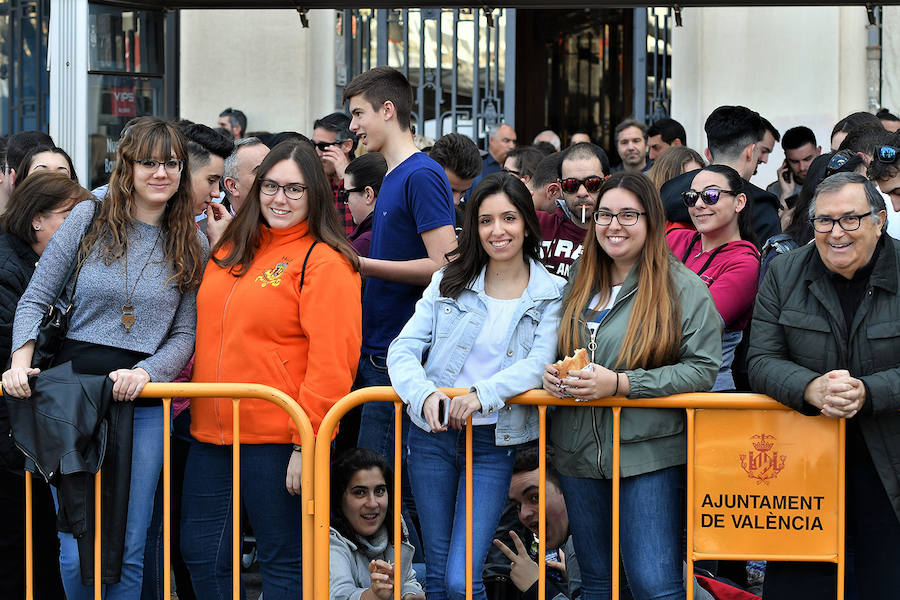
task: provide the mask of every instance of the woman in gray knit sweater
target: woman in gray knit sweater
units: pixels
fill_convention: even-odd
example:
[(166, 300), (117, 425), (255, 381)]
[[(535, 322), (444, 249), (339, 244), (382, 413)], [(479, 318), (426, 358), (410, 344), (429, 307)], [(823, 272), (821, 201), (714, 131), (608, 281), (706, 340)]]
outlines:
[[(60, 352), (53, 358), (56, 365), (70, 360), (76, 373), (108, 375), (114, 383), (111, 415), (116, 414), (116, 437), (132, 441), (106, 450), (103, 485), (113, 484), (112, 508), (103, 510), (103, 549), (117, 554), (111, 562), (103, 557), (102, 580), (106, 600), (140, 597), (144, 544), (162, 463), (163, 417), (159, 400), (135, 399), (148, 381), (170, 382), (186, 364), (193, 351), (196, 322), (196, 292), (208, 255), (207, 242), (195, 227), (191, 205), (184, 139), (172, 124), (149, 117), (138, 122), (122, 137), (106, 198), (95, 215), (93, 201), (77, 205), (49, 243), (18, 306), (14, 323), (11, 366), (2, 376), (3, 392), (21, 397), (29, 396), (28, 376), (39, 372), (31, 367), (38, 325), (45, 310), (64, 286), (63, 298), (75, 300), (67, 337)], [(68, 599), (92, 598), (91, 573), (83, 563), (90, 562), (90, 547), (68, 533), (60, 533), (60, 567)], [(81, 271), (66, 282), (65, 274), (76, 259)], [(57, 501), (64, 512), (70, 499), (57, 492)], [(119, 482), (108, 481), (118, 474)]]

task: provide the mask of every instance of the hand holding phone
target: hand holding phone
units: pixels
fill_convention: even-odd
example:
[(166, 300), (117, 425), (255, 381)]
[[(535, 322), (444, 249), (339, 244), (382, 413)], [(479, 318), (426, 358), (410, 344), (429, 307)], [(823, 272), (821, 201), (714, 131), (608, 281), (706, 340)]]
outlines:
[(446, 400), (442, 399), (439, 402), (439, 413), (441, 416), (441, 424), (443, 427), (447, 427), (449, 423), (449, 406), (450, 402)]
[(422, 410), (422, 416), (434, 434), (435, 433), (446, 430), (447, 418), (450, 401), (446, 395), (439, 391), (435, 391), (426, 398)]
[(781, 176), (784, 180), (788, 184), (792, 183), (792, 173), (789, 165), (786, 158), (780, 170), (781, 172)]

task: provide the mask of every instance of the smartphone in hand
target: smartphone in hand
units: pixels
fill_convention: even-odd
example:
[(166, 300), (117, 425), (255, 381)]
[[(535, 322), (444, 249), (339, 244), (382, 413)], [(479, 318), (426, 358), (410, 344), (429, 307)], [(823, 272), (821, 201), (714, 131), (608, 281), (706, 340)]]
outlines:
[(784, 170), (782, 176), (786, 183), (792, 183), (792, 173), (790, 167), (786, 160), (783, 165)]
[(447, 427), (449, 423), (449, 401), (442, 398), (439, 402), (439, 414), (441, 418), (441, 426)]

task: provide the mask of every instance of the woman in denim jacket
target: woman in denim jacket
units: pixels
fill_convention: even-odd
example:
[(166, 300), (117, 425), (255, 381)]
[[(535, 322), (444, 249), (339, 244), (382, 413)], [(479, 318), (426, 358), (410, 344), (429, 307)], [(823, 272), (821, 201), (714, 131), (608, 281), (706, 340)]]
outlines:
[[(415, 426), (409, 431), (409, 474), (422, 526), (426, 565), (426, 592), (429, 600), (465, 597), (465, 424), (470, 415), (474, 426), (473, 557), (474, 598), (486, 598), (480, 574), (506, 499), (517, 445), (537, 438), (537, 413), (533, 407), (506, 404), (507, 399), (540, 385), (544, 365), (554, 359), (563, 280), (549, 273), (538, 261), (540, 231), (530, 194), (518, 178), (501, 173), (486, 177), (476, 188), (467, 206), (458, 248), (447, 256), (456, 259), (434, 276), (408, 323), (390, 346), (387, 359), (392, 384), (404, 403)], [(450, 398), (437, 389), (443, 387), (468, 388), (468, 393)]]

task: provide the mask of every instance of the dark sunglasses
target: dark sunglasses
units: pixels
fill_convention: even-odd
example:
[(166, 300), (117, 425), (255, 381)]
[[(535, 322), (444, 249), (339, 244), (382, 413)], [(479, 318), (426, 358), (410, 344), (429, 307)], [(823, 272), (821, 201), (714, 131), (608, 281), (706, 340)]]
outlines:
[(340, 200), (344, 202), (345, 204), (348, 203), (350, 193), (358, 192), (362, 192), (365, 190), (365, 186), (361, 186), (348, 189), (342, 187), (338, 192)]
[(710, 189), (701, 191), (689, 190), (682, 192), (682, 199), (684, 204), (688, 207), (694, 207), (698, 199), (701, 199), (705, 205), (713, 205), (718, 202), (722, 194), (727, 194), (736, 195), (736, 192), (729, 190)]
[(312, 143), (315, 147), (324, 152), (327, 148), (334, 145), (340, 144), (345, 140), (337, 140), (332, 142), (318, 142)]
[(597, 193), (601, 188), (606, 178), (597, 175), (593, 175), (583, 179), (571, 178), (560, 179), (560, 185), (563, 192), (569, 194), (575, 194), (583, 184), (588, 193)]
[(900, 149), (886, 145), (878, 148), (876, 152), (876, 157), (879, 162), (888, 164), (896, 162)]

